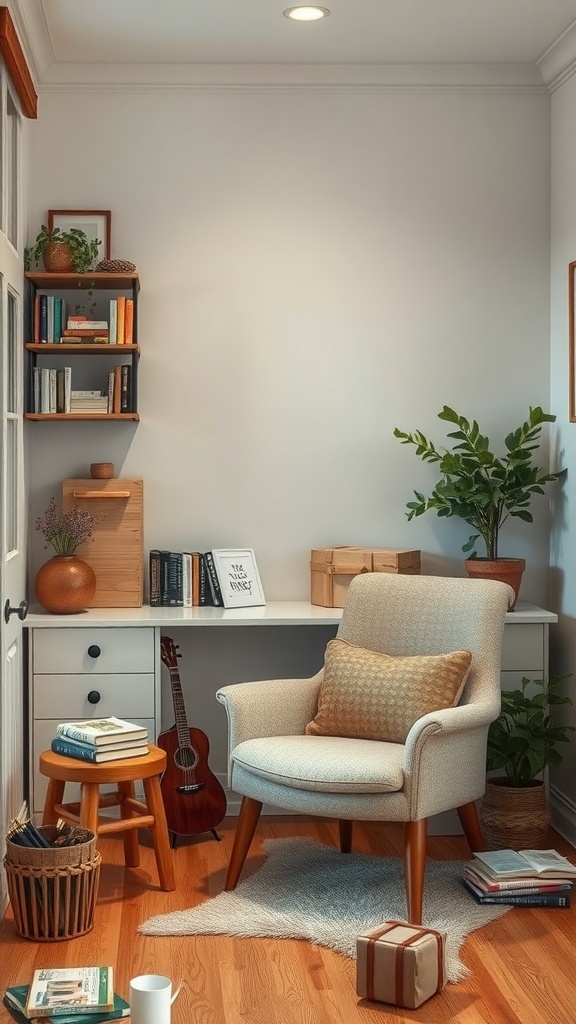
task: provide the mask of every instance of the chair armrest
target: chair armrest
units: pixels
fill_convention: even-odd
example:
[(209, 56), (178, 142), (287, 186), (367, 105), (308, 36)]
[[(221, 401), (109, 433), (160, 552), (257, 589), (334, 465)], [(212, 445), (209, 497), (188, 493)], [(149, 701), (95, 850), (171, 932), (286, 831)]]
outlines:
[(422, 739), (439, 732), (446, 734), (453, 733), (461, 733), (479, 729), (487, 729), (491, 723), (497, 718), (500, 710), (496, 702), (481, 704), (466, 704), (429, 713), (416, 721), (410, 730), (406, 740), (406, 761), (413, 759), (415, 750)]
[(267, 680), (233, 684), (220, 688), (216, 693), (217, 699), (225, 706), (229, 722), (228, 739), (228, 752), (244, 740), (269, 736), (302, 735), (306, 726), (316, 715), (320, 685), (323, 677), (323, 668), (312, 678)]

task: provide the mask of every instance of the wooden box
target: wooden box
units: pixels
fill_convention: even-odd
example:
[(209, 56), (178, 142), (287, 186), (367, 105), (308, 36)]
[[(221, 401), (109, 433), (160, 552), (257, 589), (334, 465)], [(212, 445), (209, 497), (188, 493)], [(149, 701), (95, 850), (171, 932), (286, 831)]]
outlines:
[(367, 548), (344, 546), (312, 549), (310, 566), (311, 572), (311, 604), (327, 607), (344, 607), (349, 585), (353, 577), (361, 573), (374, 572), (409, 574), (420, 574), (420, 551), (407, 549)]
[(93, 531), (92, 537), (77, 548), (77, 555), (90, 564), (95, 571), (97, 582), (96, 594), (89, 607), (140, 607), (143, 603), (144, 562), (143, 553), (143, 481), (139, 479), (73, 479), (62, 481), (62, 506), (64, 511), (74, 504), (102, 518)]
[(446, 983), (445, 948), (446, 932), (390, 920), (371, 932), (359, 936), (357, 940), (357, 966), (356, 989), (359, 996), (405, 1008), (414, 1009), (443, 989)]

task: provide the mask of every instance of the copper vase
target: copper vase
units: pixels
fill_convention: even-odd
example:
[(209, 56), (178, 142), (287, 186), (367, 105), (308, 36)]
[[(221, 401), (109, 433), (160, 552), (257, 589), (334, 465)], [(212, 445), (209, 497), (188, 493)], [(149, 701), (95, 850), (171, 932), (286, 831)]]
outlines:
[(480, 809), (480, 819), (486, 844), (488, 849), (542, 849), (547, 847), (548, 830), (550, 825), (550, 813), (546, 798), (544, 784), (540, 781), (535, 780), (525, 787), (511, 787), (506, 776), (488, 780)]
[(70, 614), (86, 610), (93, 599), (96, 591), (96, 577), (93, 569), (89, 564), (75, 556), (57, 556), (53, 557), (40, 568), (35, 579), (35, 587), (37, 599), (46, 611), (57, 614)]

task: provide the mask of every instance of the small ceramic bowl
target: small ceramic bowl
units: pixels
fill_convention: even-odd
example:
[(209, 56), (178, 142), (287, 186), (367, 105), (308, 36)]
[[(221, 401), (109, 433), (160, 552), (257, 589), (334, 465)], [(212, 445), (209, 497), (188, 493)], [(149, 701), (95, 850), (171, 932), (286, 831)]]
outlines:
[(92, 479), (108, 479), (113, 478), (114, 472), (114, 464), (102, 462), (104, 463), (94, 463), (90, 465), (90, 474)]

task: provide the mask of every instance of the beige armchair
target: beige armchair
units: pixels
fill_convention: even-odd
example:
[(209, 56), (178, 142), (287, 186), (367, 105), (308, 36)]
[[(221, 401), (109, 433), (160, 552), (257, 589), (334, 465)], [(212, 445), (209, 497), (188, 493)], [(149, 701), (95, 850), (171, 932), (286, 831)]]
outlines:
[(228, 768), (230, 788), (243, 797), (224, 889), (236, 887), (264, 802), (286, 812), (338, 818), (341, 852), (351, 852), (353, 820), (395, 821), (404, 823), (404, 864), (408, 922), (421, 924), (426, 854), (427, 820), (430, 816), (456, 808), (471, 851), (484, 848), (475, 802), (485, 790), (487, 731), (500, 709), (500, 655), (505, 616), (514, 594), (507, 585), (494, 581), (369, 573), (353, 579), (337, 637), (357, 647), (394, 656), (439, 655), (454, 651), (471, 651), (472, 661), (459, 704), (426, 714), (413, 723), (403, 743), (327, 735), (306, 735), (306, 726), (315, 718), (324, 669), (309, 679), (286, 679), (240, 683), (219, 688), (217, 696), (227, 710), (229, 729)]

